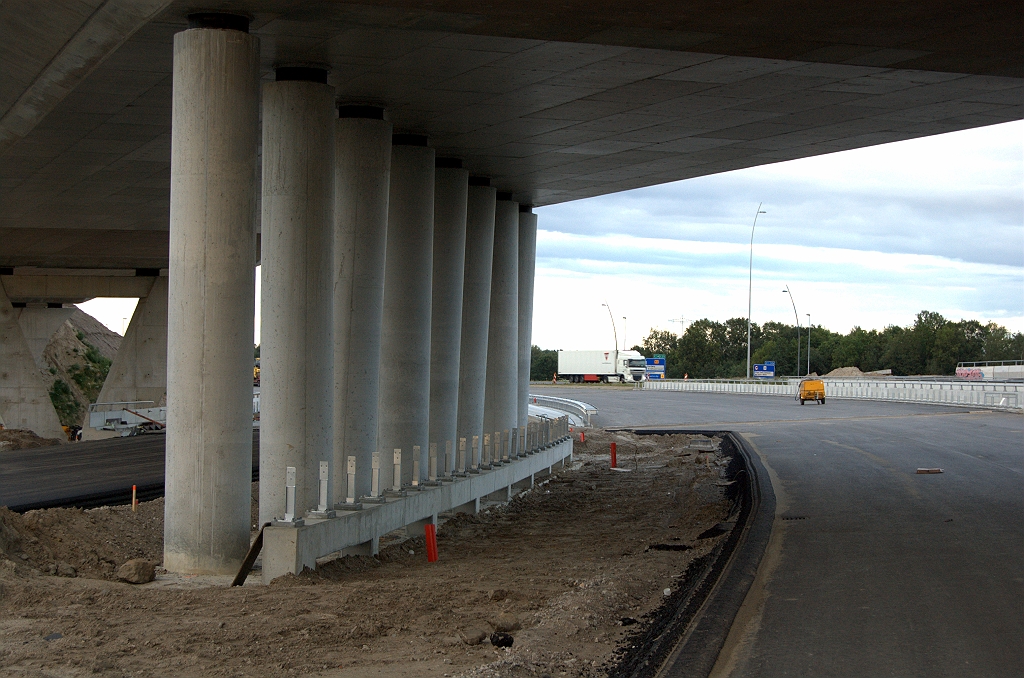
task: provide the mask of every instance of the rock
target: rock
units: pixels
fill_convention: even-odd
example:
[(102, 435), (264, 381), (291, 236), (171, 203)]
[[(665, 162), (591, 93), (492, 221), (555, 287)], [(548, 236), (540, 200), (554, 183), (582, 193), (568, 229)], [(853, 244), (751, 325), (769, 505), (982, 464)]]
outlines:
[(77, 577), (77, 571), (75, 567), (65, 562), (59, 562), (56, 566), (56, 575), (64, 577)]
[(512, 647), (515, 639), (507, 633), (499, 632), (495, 632), (490, 635), (490, 641), (493, 646), (503, 648)]
[(500, 616), (490, 622), (491, 626), (494, 628), (495, 632), (504, 633), (515, 631), (520, 629), (521, 625), (519, 621), (514, 615), (507, 613), (502, 613)]
[(126, 562), (116, 569), (115, 576), (121, 580), (129, 583), (138, 584), (142, 584), (155, 580), (155, 566), (150, 562), (143, 559), (133, 559)]
[(478, 629), (471, 629), (464, 631), (460, 634), (463, 642), (469, 645), (480, 645), (487, 636), (485, 631)]

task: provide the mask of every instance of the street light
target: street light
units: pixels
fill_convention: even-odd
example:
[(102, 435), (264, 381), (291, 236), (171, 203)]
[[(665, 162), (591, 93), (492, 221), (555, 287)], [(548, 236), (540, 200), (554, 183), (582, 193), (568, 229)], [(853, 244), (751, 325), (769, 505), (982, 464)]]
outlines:
[(746, 375), (747, 379), (751, 379), (751, 325), (752, 291), (752, 251), (754, 232), (756, 225), (757, 215), (767, 213), (761, 210), (762, 203), (759, 203), (758, 209), (755, 215), (752, 227), (750, 243), (749, 271), (748, 284), (748, 305), (747, 350), (747, 358)]
[(808, 343), (807, 356), (807, 370), (806, 374), (809, 375), (810, 373), (810, 352), (811, 348), (810, 341), (810, 332), (811, 328), (810, 313), (804, 314), (808, 317), (807, 328), (808, 326), (807, 339)]
[(612, 312), (610, 306), (607, 302), (602, 304), (602, 306), (606, 307), (609, 313), (609, 317), (612, 325), (613, 331), (613, 335), (615, 343), (616, 350), (618, 350), (617, 333)]
[(627, 339), (627, 317), (623, 316), (622, 318), (624, 322), (624, 337), (622, 349), (626, 351)]
[(799, 318), (791, 292), (786, 284), (786, 288), (782, 291), (789, 294), (793, 308), (796, 321), (797, 331), (797, 347), (798, 351), (797, 355), (797, 359), (795, 367), (795, 376), (800, 376), (799, 372), (801, 345), (799, 336), (800, 332)]

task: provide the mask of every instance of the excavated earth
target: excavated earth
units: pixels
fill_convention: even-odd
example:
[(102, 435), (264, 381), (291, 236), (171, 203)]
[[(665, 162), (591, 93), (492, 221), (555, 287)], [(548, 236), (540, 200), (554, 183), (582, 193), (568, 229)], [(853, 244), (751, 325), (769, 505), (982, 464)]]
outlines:
[[(718, 440), (686, 435), (650, 436), (588, 430), (585, 443), (576, 443), (575, 463), (505, 505), (496, 505), (476, 515), (451, 515), (438, 530), (440, 561), (428, 564), (422, 536), (391, 535), (378, 557), (328, 557), (313, 571), (281, 578), (264, 587), (254, 574), (244, 587), (228, 588), (230, 577), (180, 577), (157, 568), (157, 580), (138, 586), (116, 580), (115, 567), (132, 558), (161, 561), (163, 500), (143, 503), (135, 513), (128, 507), (36, 510), (20, 515), (0, 508), (0, 674), (15, 676), (410, 676), (604, 676), (679, 583), (690, 562), (712, 551), (725, 536), (714, 528), (733, 511), (724, 476), (728, 461), (718, 450)], [(617, 440), (620, 471), (608, 469), (608, 442)], [(495, 631), (512, 637), (510, 649), (490, 644)]]

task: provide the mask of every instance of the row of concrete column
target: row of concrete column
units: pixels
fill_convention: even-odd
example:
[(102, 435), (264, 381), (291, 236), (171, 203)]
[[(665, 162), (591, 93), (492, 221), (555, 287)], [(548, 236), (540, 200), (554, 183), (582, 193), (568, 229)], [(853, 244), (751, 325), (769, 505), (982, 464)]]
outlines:
[[(452, 159), (436, 157), (425, 136), (395, 134), (380, 108), (343, 106), (337, 114), (324, 69), (281, 67), (262, 91), (262, 237), (260, 522), (279, 518), (285, 510), (285, 468), (296, 467), (295, 492), (297, 513), (346, 499), (348, 459), (355, 458), (355, 495), (370, 495), (373, 458), (379, 454), (380, 488), (426, 479), (432, 442), (443, 465), (447, 446), (525, 425), (537, 217)], [(257, 136), (260, 132), (258, 42), (236, 18), (204, 17), (174, 37), (170, 267), (168, 302), (168, 414), (165, 567), (178, 572), (231, 572), (248, 549), (251, 430), (251, 345), (254, 291)], [(395, 448), (401, 450), (401, 478), (393, 478)], [(319, 480), (323, 462), (331, 470), (324, 490)]]

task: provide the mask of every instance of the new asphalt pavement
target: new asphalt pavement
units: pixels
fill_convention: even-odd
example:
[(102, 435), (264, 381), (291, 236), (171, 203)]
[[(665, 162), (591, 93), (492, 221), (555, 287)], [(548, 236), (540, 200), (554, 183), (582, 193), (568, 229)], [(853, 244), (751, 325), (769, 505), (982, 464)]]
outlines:
[[(929, 405), (829, 399), (825, 405), (800, 404), (785, 397), (652, 391), (597, 386), (565, 387), (532, 386), (530, 391), (584, 400), (599, 408), (594, 425), (731, 430), (742, 436), (768, 469), (778, 504), (772, 535), (754, 583), (736, 619), (712, 676), (750, 677), (815, 676), (957, 676), (1024, 676), (1024, 415)], [(917, 468), (942, 468), (942, 474), (917, 474)]]

